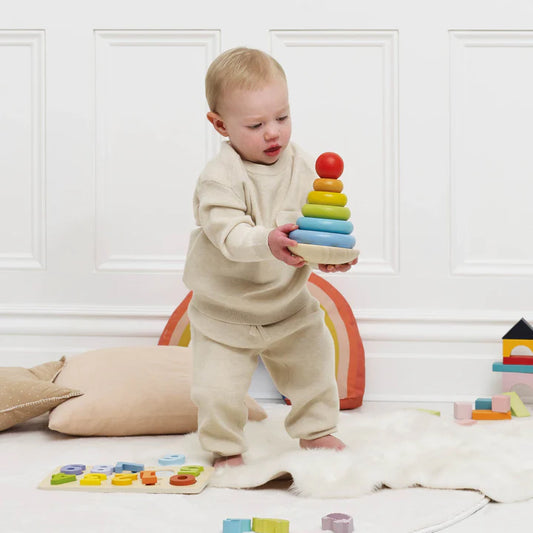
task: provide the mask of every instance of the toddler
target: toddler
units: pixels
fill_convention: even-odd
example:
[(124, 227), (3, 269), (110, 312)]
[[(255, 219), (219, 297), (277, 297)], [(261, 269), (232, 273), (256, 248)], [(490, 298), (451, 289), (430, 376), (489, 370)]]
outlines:
[[(209, 67), (206, 77), (206, 95), (210, 110), (206, 116), (217, 132), (227, 139), (217, 156), (208, 163), (198, 180), (193, 199), (194, 216), (198, 227), (191, 234), (183, 281), (194, 292), (188, 310), (191, 326), (191, 343), (193, 351), (193, 379), (191, 396), (198, 409), (198, 432), (201, 445), (214, 454), (214, 466), (243, 464), (242, 454), (247, 448), (242, 432), (247, 419), (245, 397), (260, 355), (279, 391), (291, 400), (292, 407), (285, 421), (286, 430), (304, 448), (344, 449), (344, 445), (335, 435), (339, 405), (334, 366), (334, 347), (318, 302), (308, 293), (307, 282), (311, 270), (302, 258), (292, 254), (287, 247), (297, 245), (289, 236), (316, 176), (313, 163), (298, 147), (291, 143), (291, 123), (287, 84), (283, 68), (270, 56), (255, 49), (237, 48), (223, 53)], [(320, 265), (321, 271), (347, 271), (355, 261), (344, 265)]]

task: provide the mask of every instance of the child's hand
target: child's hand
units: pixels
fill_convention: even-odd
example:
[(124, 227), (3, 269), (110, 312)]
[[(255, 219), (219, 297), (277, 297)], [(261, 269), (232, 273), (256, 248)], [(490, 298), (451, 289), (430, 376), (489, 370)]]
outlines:
[(358, 262), (358, 258), (355, 258), (352, 262), (341, 264), (334, 265), (322, 264), (317, 265), (321, 271), (326, 273), (341, 272), (345, 272), (351, 269), (351, 266), (356, 264)]
[(307, 263), (301, 257), (293, 254), (291, 252), (287, 247), (290, 246), (296, 246), (298, 243), (287, 236), (292, 231), (298, 229), (298, 226), (294, 224), (286, 224), (276, 228), (269, 233), (268, 238), (268, 244), (273, 256), (289, 265), (298, 268), (303, 266)]

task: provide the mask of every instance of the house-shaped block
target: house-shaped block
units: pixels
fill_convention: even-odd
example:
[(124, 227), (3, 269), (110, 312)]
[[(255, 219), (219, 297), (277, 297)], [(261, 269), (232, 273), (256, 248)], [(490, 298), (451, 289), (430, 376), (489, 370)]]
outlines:
[(533, 328), (523, 317), (502, 337), (503, 358), (511, 357), (511, 353), (514, 348), (518, 346), (524, 346), (530, 349), (533, 356)]

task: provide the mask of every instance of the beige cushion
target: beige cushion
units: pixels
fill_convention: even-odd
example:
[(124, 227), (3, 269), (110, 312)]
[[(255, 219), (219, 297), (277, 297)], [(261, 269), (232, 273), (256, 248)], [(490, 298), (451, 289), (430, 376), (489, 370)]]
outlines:
[[(85, 395), (58, 406), (50, 413), (49, 428), (56, 431), (73, 435), (88, 436), (114, 436), (160, 434), (177, 434), (197, 431), (197, 410), (190, 398), (192, 360), (190, 348), (174, 346), (151, 346), (147, 347), (126, 347), (95, 350), (68, 358), (64, 367), (54, 383), (81, 390)], [(260, 420), (266, 417), (265, 411), (251, 397), (247, 397), (250, 420)]]
[(45, 363), (30, 369), (18, 367), (6, 367), (0, 368), (0, 430), (4, 430), (14, 425), (42, 414), (68, 399), (81, 394), (80, 392), (52, 382), (62, 367), (65, 359), (63, 358), (59, 361), (54, 361)]

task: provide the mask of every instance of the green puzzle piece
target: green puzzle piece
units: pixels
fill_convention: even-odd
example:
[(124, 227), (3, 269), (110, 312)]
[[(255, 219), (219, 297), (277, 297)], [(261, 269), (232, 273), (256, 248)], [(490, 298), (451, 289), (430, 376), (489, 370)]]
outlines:
[(78, 480), (77, 479), (76, 475), (71, 474), (57, 473), (58, 474), (53, 474), (51, 477), (50, 484), (52, 485), (56, 485), (63, 484), (71, 482)]
[(189, 465), (181, 467), (178, 473), (180, 475), (193, 475), (194, 477), (198, 477), (204, 470), (205, 469), (201, 466), (197, 465)]

